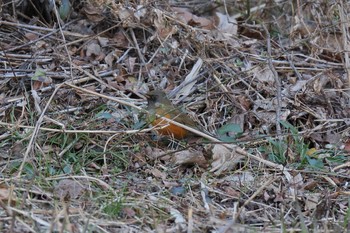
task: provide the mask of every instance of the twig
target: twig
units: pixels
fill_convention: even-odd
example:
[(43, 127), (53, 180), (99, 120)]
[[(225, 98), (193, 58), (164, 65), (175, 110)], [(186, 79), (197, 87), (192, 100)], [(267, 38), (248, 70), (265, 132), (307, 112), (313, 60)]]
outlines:
[[(4, 21), (0, 20), (0, 25), (2, 25), (2, 24), (16, 27), (21, 28), (27, 28), (35, 30), (39, 30), (51, 32), (54, 31), (55, 31), (56, 33), (57, 29), (53, 29), (45, 27), (40, 27), (32, 25), (18, 23), (14, 23), (6, 21)], [(64, 35), (68, 36), (81, 37), (88, 37), (91, 35), (85, 35), (83, 34), (66, 31), (63, 31)]]
[[(40, 127), (40, 130), (45, 131), (53, 132), (68, 133), (68, 134), (75, 133), (73, 134), (79, 133), (83, 133), (90, 134), (88, 133), (97, 134), (134, 134), (138, 132), (142, 132), (142, 133), (150, 131), (154, 129), (133, 130), (114, 131), (112, 130), (75, 130), (57, 129), (42, 127)], [(0, 125), (5, 126), (16, 128), (22, 128), (33, 129), (36, 127), (32, 126), (20, 125), (10, 123), (2, 122), (0, 120)]]
[(131, 36), (134, 43), (134, 45), (141, 61), (143, 63), (141, 64), (143, 67), (146, 63), (145, 59), (141, 51), (139, 46), (134, 32), (133, 29), (130, 29)]
[(188, 222), (187, 233), (192, 233), (193, 231), (194, 226), (193, 215), (193, 211), (192, 207), (189, 207), (188, 212)]
[(263, 27), (266, 33), (266, 35), (268, 58), (267, 57), (268, 64), (270, 69), (273, 74), (275, 80), (277, 92), (277, 97), (276, 95), (277, 100), (276, 113), (276, 132), (278, 137), (281, 142), (282, 138), (281, 133), (282, 135), (280, 122), (281, 114), (281, 105), (282, 101), (281, 94), (281, 82), (277, 73), (277, 72), (272, 63), (271, 42), (270, 34), (268, 30), (265, 25), (264, 23), (263, 26)]
[[(349, 54), (350, 48), (348, 39), (349, 33), (348, 29), (349, 25), (348, 16), (349, 15), (345, 14), (344, 9), (345, 9), (343, 4), (341, 0), (339, 5), (338, 3), (338, 9), (340, 14), (341, 24), (342, 35), (343, 47), (343, 51), (345, 63), (343, 64), (347, 74), (348, 79), (347, 86), (350, 87), (350, 63)], [(350, 94), (350, 91), (348, 91), (348, 94)]]
[(245, 206), (247, 205), (259, 194), (268, 186), (276, 180), (279, 178), (273, 177), (272, 177), (267, 181), (259, 188), (247, 199), (239, 209), (236, 214), (235, 218), (237, 221), (237, 219)]
[[(14, 51), (19, 49), (36, 43), (37, 42), (42, 40), (58, 32), (58, 29), (57, 29), (53, 31), (36, 39), (20, 45), (18, 46), (13, 47), (3, 51), (4, 52), (9, 52)], [(32, 57), (31, 54), (30, 57)]]
[(73, 64), (70, 53), (66, 44), (66, 40), (61, 23), (62, 21), (57, 10), (57, 7), (55, 1), (53, 1), (55, 15), (57, 20), (59, 30), (63, 40), (64, 44), (64, 48), (66, 52), (66, 54), (68, 58), (70, 66), (70, 72), (71, 78), (73, 81), (73, 71), (72, 64)]
[(64, 84), (65, 83), (61, 84), (56, 87), (47, 103), (40, 116), (36, 123), (32, 136), (27, 146), (27, 148), (25, 152), (23, 160), (19, 168), (18, 175), (17, 173), (17, 178), (20, 178), (23, 169), (28, 157), (31, 150), (40, 128), (40, 126), (44, 118), (46, 112), (51, 102), (58, 91)]
[(213, 77), (214, 79), (217, 83), (221, 89), (224, 93), (229, 93), (229, 91), (226, 86), (222, 84), (221, 80), (219, 78), (216, 74), (213, 74)]

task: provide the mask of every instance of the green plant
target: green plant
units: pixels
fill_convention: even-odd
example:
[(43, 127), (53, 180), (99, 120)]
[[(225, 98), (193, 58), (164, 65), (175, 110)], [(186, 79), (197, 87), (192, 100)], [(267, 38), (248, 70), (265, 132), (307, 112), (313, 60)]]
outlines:
[(120, 216), (123, 206), (123, 199), (121, 198), (117, 198), (119, 199), (115, 201), (107, 204), (106, 205), (103, 209), (103, 212), (109, 216), (112, 217), (116, 217)]
[(269, 160), (277, 163), (284, 164), (288, 162), (294, 163), (299, 168), (307, 166), (318, 169), (323, 168), (324, 165), (322, 160), (313, 154), (308, 153), (310, 149), (309, 148), (309, 144), (305, 142), (303, 136), (299, 134), (297, 128), (285, 121), (280, 121), (281, 125), (285, 128), (287, 135), (283, 140), (278, 140), (270, 138), (266, 140), (269, 142), (268, 146), (261, 147), (261, 150), (267, 153)]
[[(343, 223), (343, 227), (344, 229), (348, 229), (350, 221), (350, 208), (347, 208), (346, 214), (345, 214)], [(350, 197), (348, 200), (348, 206), (350, 206)]]
[(219, 139), (224, 142), (235, 142), (237, 138), (238, 138), (243, 134), (243, 130), (242, 129), (238, 124), (234, 124), (230, 123), (231, 124), (227, 124), (218, 129), (217, 132)]
[[(27, 162), (26, 162), (23, 167), (22, 174), (28, 179), (33, 179), (35, 175), (35, 169), (31, 163)], [(10, 164), (10, 173), (13, 173), (18, 172), (22, 162), (21, 161), (17, 161)]]
[(112, 201), (110, 201), (104, 202), (104, 206), (102, 207), (102, 211), (109, 216), (113, 218), (118, 217), (121, 215), (124, 205), (125, 196), (126, 192), (126, 186), (124, 186), (118, 195), (119, 196)]

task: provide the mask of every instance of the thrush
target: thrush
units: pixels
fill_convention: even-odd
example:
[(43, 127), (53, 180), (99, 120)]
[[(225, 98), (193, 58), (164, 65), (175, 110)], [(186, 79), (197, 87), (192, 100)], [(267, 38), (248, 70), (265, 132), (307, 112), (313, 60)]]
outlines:
[(195, 134), (181, 127), (166, 121), (158, 117), (157, 115), (173, 120), (184, 125), (188, 126), (192, 128), (196, 128), (196, 123), (190, 118), (188, 114), (185, 113), (178, 108), (174, 106), (170, 100), (169, 100), (164, 92), (160, 90), (155, 90), (148, 93), (146, 97), (147, 97), (148, 104), (147, 111), (151, 114), (150, 121), (152, 125), (157, 127), (156, 129), (159, 134), (164, 135), (172, 136), (176, 139), (182, 139), (190, 137), (195, 136)]

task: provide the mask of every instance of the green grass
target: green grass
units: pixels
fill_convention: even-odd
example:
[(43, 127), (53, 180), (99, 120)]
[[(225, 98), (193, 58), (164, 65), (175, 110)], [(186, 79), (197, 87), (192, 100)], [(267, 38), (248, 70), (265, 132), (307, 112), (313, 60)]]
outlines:
[(284, 129), (284, 133), (286, 136), (281, 140), (273, 139), (268, 137), (268, 145), (260, 146), (260, 151), (267, 154), (269, 160), (284, 165), (291, 164), (299, 169), (307, 167), (315, 169), (320, 169), (324, 168), (325, 162), (321, 155), (325, 153), (329, 153), (328, 161), (337, 162), (343, 162), (347, 159), (341, 155), (332, 156), (334, 153), (334, 151), (330, 151), (320, 150), (318, 151), (314, 148), (310, 148), (309, 143), (305, 142), (303, 135), (299, 134), (299, 133), (296, 127), (287, 122), (284, 121), (280, 123)]

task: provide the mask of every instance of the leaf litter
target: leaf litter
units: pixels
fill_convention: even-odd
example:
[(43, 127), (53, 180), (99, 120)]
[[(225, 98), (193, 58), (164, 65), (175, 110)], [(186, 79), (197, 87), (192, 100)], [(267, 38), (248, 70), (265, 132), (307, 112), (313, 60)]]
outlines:
[[(262, 4), (258, 1), (224, 1), (171, 0), (167, 1), (129, 1), (92, 0), (81, 2), (57, 1), (53, 6), (47, 5), (49, 1), (31, 1), (41, 10), (39, 15), (25, 1), (17, 9), (4, 2), (0, 12), (0, 88), (1, 214), (3, 221), (1, 231), (19, 232), (54, 231), (81, 232), (85, 231), (104, 232), (254, 232), (261, 230), (268, 232), (315, 230), (321, 232), (339, 232), (348, 230), (349, 198), (349, 140), (350, 129), (349, 85), (348, 22), (350, 3), (330, 1), (297, 2), (273, 1)], [(163, 89), (171, 100), (199, 124), (193, 131), (207, 134), (207, 139), (178, 141), (155, 134), (144, 111), (146, 107), (145, 95), (152, 89)], [(60, 20), (56, 7), (65, 10)]]

